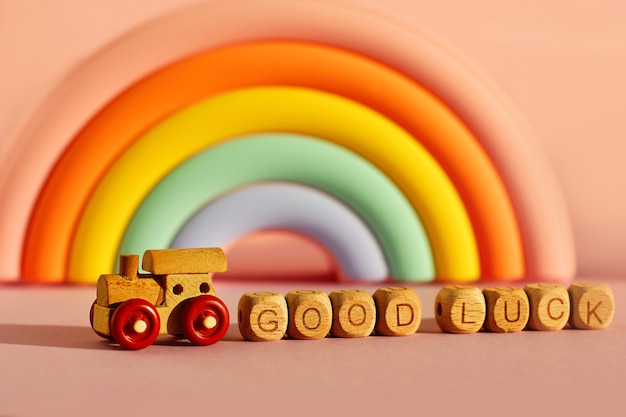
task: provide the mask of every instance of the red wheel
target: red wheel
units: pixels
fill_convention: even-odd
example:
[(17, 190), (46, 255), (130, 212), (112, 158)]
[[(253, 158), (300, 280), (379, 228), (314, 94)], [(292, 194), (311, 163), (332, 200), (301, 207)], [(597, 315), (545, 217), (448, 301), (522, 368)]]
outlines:
[(225, 304), (218, 298), (211, 295), (204, 295), (189, 299), (183, 309), (181, 316), (182, 326), (185, 337), (193, 343), (199, 345), (209, 345), (217, 342), (223, 338), (227, 331), (230, 323), (229, 313)]
[(103, 338), (108, 340), (112, 340), (112, 336), (106, 335), (95, 330), (93, 323), (94, 317), (94, 310), (96, 302), (95, 300), (92, 304), (89, 315), (91, 327), (97, 335)]
[(160, 317), (155, 307), (147, 301), (140, 299), (132, 299), (123, 303), (115, 309), (112, 316), (110, 326), (110, 331), (113, 338), (119, 345), (127, 349), (135, 350), (142, 349), (152, 344), (156, 339), (160, 330)]

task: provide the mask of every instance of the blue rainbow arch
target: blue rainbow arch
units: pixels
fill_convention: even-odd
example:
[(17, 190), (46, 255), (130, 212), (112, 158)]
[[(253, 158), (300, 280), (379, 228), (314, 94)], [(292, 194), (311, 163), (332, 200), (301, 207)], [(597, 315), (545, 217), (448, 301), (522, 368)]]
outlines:
[(385, 281), (389, 276), (386, 261), (381, 248), (375, 237), (365, 223), (346, 206), (339, 201), (316, 189), (293, 183), (267, 182), (250, 184), (234, 190), (211, 201), (191, 217), (178, 232), (170, 247), (176, 248), (213, 247), (221, 247), (228, 251), (230, 245), (237, 241), (240, 237), (259, 232), (285, 229), (306, 236), (322, 245), (333, 255), (338, 265), (338, 278), (343, 279), (359, 279), (369, 281)]

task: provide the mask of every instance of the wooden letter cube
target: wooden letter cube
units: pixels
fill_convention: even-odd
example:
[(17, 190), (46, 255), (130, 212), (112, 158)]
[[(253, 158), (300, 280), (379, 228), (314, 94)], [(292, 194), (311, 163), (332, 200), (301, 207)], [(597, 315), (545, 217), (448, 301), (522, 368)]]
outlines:
[(327, 336), (331, 328), (332, 322), (332, 306), (328, 295), (322, 291), (308, 290), (299, 290), (287, 293), (285, 297), (288, 306), (289, 318), (287, 333), (291, 338), (308, 340), (323, 338)]
[(361, 290), (339, 290), (332, 292), (329, 296), (333, 310), (333, 321), (331, 329), (331, 334), (337, 337), (364, 337), (368, 336), (373, 332), (376, 321), (376, 308), (373, 297), (367, 291)]
[(238, 324), (241, 335), (247, 340), (254, 341), (270, 341), (282, 339), (287, 329), (288, 315), (288, 311), (286, 301), (282, 294), (274, 292), (249, 292), (242, 295), (238, 304)]
[(396, 287), (379, 288), (373, 295), (377, 311), (377, 319), (375, 327), (376, 334), (390, 336), (404, 336), (414, 334), (418, 329), (421, 323), (421, 302), (416, 292), (412, 288)]
[(518, 332), (524, 330), (528, 322), (530, 309), (528, 298), (524, 290), (520, 288), (500, 287), (486, 288), (482, 292), (485, 298), (487, 313), (484, 328), (489, 331), (494, 332)]
[(486, 310), (485, 298), (479, 288), (473, 286), (455, 285), (449, 285), (442, 288), (436, 297), (435, 304), (435, 315), (437, 323), (442, 331), (449, 333), (457, 333), (466, 334), (478, 332), (481, 328), (485, 320)]
[(530, 315), (527, 327), (534, 330), (560, 330), (567, 324), (570, 312), (570, 305), (569, 296), (566, 288), (559, 284), (543, 283), (526, 285), (524, 289), (528, 296), (530, 305)]
[(614, 312), (614, 297), (611, 289), (607, 284), (579, 282), (571, 285), (568, 290), (571, 306), (571, 310), (569, 322), (572, 327), (580, 329), (598, 329), (605, 328), (609, 325), (613, 318)]

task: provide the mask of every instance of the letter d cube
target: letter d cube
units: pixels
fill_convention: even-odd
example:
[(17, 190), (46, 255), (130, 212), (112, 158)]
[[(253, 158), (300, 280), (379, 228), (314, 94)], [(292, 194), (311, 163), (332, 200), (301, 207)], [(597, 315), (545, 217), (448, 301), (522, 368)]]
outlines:
[(421, 302), (416, 292), (412, 288), (396, 287), (379, 288), (373, 295), (377, 310), (377, 321), (375, 327), (375, 334), (391, 336), (402, 336), (414, 334), (418, 329), (421, 323)]
[(256, 341), (269, 341), (282, 339), (286, 331), (287, 327), (288, 313), (286, 301), (282, 294), (273, 292), (249, 292), (242, 295), (238, 304), (238, 323), (240, 332), (245, 340)]

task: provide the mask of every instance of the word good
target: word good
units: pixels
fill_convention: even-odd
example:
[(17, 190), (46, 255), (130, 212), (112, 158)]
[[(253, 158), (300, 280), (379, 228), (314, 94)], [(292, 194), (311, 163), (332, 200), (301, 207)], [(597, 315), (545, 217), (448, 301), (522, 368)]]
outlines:
[(391, 336), (402, 336), (416, 333), (421, 321), (421, 305), (419, 297), (413, 289), (398, 287), (379, 288), (373, 295), (363, 290), (342, 290), (334, 291), (328, 295), (322, 291), (310, 290), (291, 291), (284, 296), (275, 292), (249, 292), (242, 295), (238, 305), (238, 323), (241, 334), (246, 340), (257, 341), (280, 340), (286, 335), (294, 339), (310, 340), (323, 338), (330, 334), (337, 337), (365, 337), (373, 333)]
[(526, 329), (539, 330), (561, 330), (569, 322), (571, 327), (579, 329), (600, 329), (609, 326), (614, 314), (614, 300), (612, 290), (605, 284), (581, 282), (573, 284), (567, 289), (561, 285), (544, 283), (527, 285), (522, 289), (504, 287), (486, 288), (482, 290), (472, 286), (445, 286), (439, 292), (435, 301), (435, 317), (439, 326), (445, 333), (474, 333), (482, 329), (493, 332), (514, 332)]

